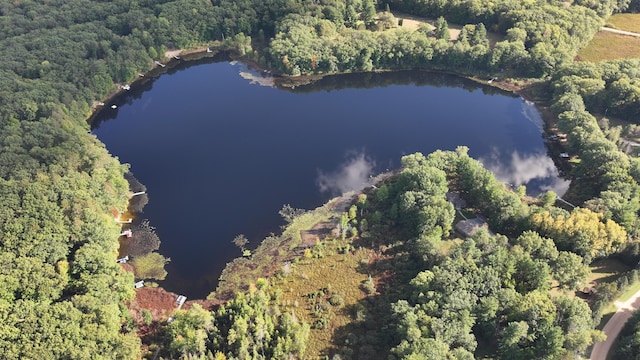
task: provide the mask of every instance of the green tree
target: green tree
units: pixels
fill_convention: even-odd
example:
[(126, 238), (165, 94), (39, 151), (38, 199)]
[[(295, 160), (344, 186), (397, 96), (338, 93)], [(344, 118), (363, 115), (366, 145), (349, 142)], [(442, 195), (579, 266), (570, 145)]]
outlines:
[(189, 310), (178, 310), (173, 317), (173, 321), (169, 325), (167, 329), (168, 337), (170, 339), (169, 348), (172, 354), (183, 356), (196, 356), (205, 354), (208, 333), (213, 325), (213, 319), (212, 315), (198, 304), (194, 304)]
[(551, 206), (554, 205), (557, 198), (557, 195), (552, 191), (548, 191), (543, 194), (540, 195), (541, 205), (546, 208)]
[(130, 263), (134, 268), (134, 272), (137, 279), (151, 279), (162, 280), (166, 277), (167, 273), (164, 267), (170, 260), (155, 252), (152, 252), (145, 255), (134, 258)]
[(485, 27), (483, 23), (481, 23), (476, 25), (472, 36), (470, 40), (470, 44), (473, 45), (481, 45), (487, 47), (489, 47), (489, 42), (487, 36), (487, 32)]
[(615, 351), (615, 357), (623, 359), (632, 359), (636, 358), (640, 350), (640, 311), (635, 311), (623, 328), (620, 334), (619, 345)]
[(362, 5), (362, 19), (367, 27), (371, 28), (375, 25), (376, 19), (376, 13), (375, 4), (374, 0), (363, 0)]
[(510, 322), (500, 334), (499, 343), (499, 351), (502, 357), (514, 359), (530, 359), (532, 355), (530, 351), (524, 350), (520, 347), (530, 339), (529, 332), (529, 327), (527, 323), (523, 321), (517, 322)]
[(449, 40), (451, 36), (449, 31), (448, 24), (448, 23), (442, 16), (437, 18), (434, 24), (435, 28), (434, 31), (436, 38), (444, 40)]
[(358, 15), (354, 5), (353, 0), (348, 0), (346, 3), (344, 22), (347, 27), (356, 28), (357, 26)]
[(553, 273), (554, 277), (558, 282), (561, 289), (578, 290), (586, 279), (590, 272), (589, 267), (583, 263), (583, 259), (579, 256), (573, 253), (561, 251), (558, 256), (553, 265)]

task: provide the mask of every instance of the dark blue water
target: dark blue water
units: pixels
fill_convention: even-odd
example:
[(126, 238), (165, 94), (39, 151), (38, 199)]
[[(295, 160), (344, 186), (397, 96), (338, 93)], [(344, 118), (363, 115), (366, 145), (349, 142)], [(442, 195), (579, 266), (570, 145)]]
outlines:
[(539, 115), (533, 106), (516, 97), (453, 76), (420, 72), (406, 72), (382, 74), (358, 74), (329, 77), (315, 84), (288, 90), (258, 85), (244, 78), (249, 72), (244, 65), (219, 62), (178, 69), (126, 94), (115, 101), (119, 106), (117, 110), (105, 109), (94, 121), (94, 132), (121, 161), (131, 164), (131, 171), (148, 189), (150, 201), (142, 217), (150, 219), (162, 241), (160, 252), (172, 260), (167, 266), (169, 275), (162, 285), (169, 290), (192, 297), (203, 297), (215, 289), (218, 277), (225, 264), (241, 252), (231, 241), (237, 234), (245, 234), (254, 246), (270, 232), (277, 232), (282, 221), (277, 213), (283, 204), (309, 209), (317, 207), (339, 192), (361, 184), (369, 175), (398, 167), (402, 155), (418, 152), (428, 153), (438, 149), (452, 150), (461, 144), (469, 147), (471, 156), (479, 159), (503, 181), (516, 185), (525, 184), (532, 195), (551, 189), (562, 194), (569, 184), (558, 178), (556, 167), (548, 156), (541, 132)]

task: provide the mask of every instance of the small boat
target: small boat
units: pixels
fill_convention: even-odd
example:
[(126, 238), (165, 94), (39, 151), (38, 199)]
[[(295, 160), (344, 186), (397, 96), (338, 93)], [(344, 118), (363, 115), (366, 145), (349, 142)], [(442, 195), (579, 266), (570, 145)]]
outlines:
[(122, 89), (125, 90), (130, 90), (130, 85), (125, 85), (121, 86)]
[(212, 53), (212, 50), (208, 47), (206, 51), (208, 53)]
[(176, 60), (180, 60), (180, 57), (178, 56), (174, 56), (172, 57)]
[(155, 64), (162, 67), (165, 67), (166, 65), (159, 62), (160, 61), (155, 61)]
[(112, 109), (117, 109), (117, 105), (114, 104), (112, 105), (111, 106)]

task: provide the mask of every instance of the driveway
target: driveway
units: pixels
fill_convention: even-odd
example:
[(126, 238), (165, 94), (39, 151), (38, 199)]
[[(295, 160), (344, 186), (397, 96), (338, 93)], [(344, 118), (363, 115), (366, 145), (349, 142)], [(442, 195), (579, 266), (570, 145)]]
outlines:
[(628, 31), (620, 30), (607, 27), (602, 27), (601, 30), (619, 34), (623, 35), (627, 35), (631, 36), (640, 37), (640, 33), (636, 33)]
[(603, 330), (607, 337), (605, 341), (596, 343), (593, 348), (590, 358), (592, 360), (606, 360), (608, 352), (622, 329), (624, 325), (631, 316), (634, 311), (640, 308), (640, 291), (637, 291), (630, 299), (623, 303), (618, 301), (613, 303), (617, 307), (617, 311), (606, 324)]

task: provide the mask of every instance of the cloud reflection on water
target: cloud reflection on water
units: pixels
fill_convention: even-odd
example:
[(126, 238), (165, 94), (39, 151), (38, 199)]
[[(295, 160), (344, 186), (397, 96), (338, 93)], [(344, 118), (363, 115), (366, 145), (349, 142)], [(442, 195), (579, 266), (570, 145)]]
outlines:
[(505, 162), (496, 149), (489, 157), (479, 159), (487, 169), (491, 171), (496, 177), (500, 181), (510, 184), (516, 187), (522, 185), (527, 185), (527, 192), (532, 195), (536, 195), (550, 190), (561, 196), (566, 192), (569, 186), (570, 182), (559, 177), (557, 169), (551, 158), (544, 153), (522, 155), (517, 151), (512, 152), (510, 158)]
[(544, 124), (544, 120), (542, 118), (540, 113), (533, 102), (528, 101), (523, 99), (521, 112), (524, 117), (532, 123), (539, 129), (543, 131)]
[(339, 195), (350, 191), (362, 189), (366, 185), (374, 167), (375, 163), (372, 159), (368, 158), (364, 152), (352, 152), (347, 154), (347, 160), (336, 170), (332, 172), (326, 173), (318, 169), (318, 177), (316, 181), (322, 193), (323, 192), (329, 192), (333, 195)]

